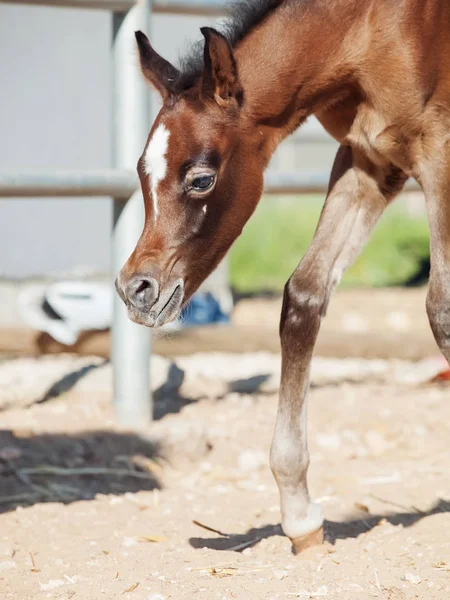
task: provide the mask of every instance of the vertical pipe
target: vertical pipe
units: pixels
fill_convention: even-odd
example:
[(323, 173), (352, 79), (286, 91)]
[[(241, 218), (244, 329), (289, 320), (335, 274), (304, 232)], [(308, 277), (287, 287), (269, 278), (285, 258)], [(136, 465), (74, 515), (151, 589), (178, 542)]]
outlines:
[[(135, 169), (138, 159), (144, 148), (150, 125), (150, 95), (139, 71), (135, 49), (134, 31), (138, 28), (150, 33), (150, 0), (138, 0), (135, 6), (126, 13), (113, 13), (113, 163), (115, 167)], [(146, 426), (152, 417), (152, 403), (149, 377), (151, 341), (149, 330), (133, 323), (128, 319), (124, 305), (118, 296), (114, 294), (111, 354), (113, 369), (114, 408), (118, 420), (121, 424), (132, 427)], [(112, 269), (114, 278), (133, 250), (143, 227), (143, 202), (140, 191), (136, 191), (126, 204), (117, 199), (114, 200), (114, 221), (112, 257)]]

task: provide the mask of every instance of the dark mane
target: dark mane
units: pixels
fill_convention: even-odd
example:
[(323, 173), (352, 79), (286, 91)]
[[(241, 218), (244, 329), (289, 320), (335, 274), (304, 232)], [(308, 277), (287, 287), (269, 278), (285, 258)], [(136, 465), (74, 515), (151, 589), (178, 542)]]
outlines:
[[(233, 48), (254, 28), (259, 24), (274, 10), (286, 0), (237, 0), (228, 4), (226, 18), (219, 24), (215, 28), (223, 34), (227, 39)], [(177, 85), (181, 91), (188, 89), (195, 83), (202, 71), (203, 65), (203, 40), (193, 44), (189, 52), (180, 59), (180, 69), (181, 75)]]

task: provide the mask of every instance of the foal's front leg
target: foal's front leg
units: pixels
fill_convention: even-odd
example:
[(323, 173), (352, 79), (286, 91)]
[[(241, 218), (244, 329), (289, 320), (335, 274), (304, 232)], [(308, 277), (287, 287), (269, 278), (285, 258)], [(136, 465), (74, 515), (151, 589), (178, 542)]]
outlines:
[(439, 348), (446, 359), (450, 364), (450, 194), (450, 145), (445, 140), (445, 136), (440, 136), (434, 146), (439, 149), (432, 164), (425, 160), (421, 180), (422, 187), (425, 193), (430, 233), (430, 266), (429, 287), (426, 304), (427, 312), (432, 331)]
[[(320, 505), (311, 503), (309, 498), (306, 476), (309, 462), (306, 427), (310, 364), (322, 317), (325, 313), (332, 288), (336, 285), (343, 271), (353, 260), (359, 252), (388, 202), (403, 185), (405, 177), (399, 172), (392, 178), (392, 169), (378, 170), (361, 156), (356, 156), (350, 147), (341, 147), (336, 156), (327, 197), (314, 237), (307, 252), (285, 287), (280, 329), (282, 353), (282, 369), (279, 406), (271, 451), (271, 467), (279, 488), (283, 530), (290, 539), (296, 552), (323, 541), (323, 515)], [(396, 184), (391, 186), (386, 185), (388, 173)]]

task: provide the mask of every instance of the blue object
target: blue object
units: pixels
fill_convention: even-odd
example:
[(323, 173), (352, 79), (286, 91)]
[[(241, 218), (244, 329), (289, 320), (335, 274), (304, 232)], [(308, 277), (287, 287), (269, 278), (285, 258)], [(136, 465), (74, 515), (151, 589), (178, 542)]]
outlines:
[(226, 323), (230, 320), (229, 315), (225, 314), (221, 308), (219, 301), (209, 292), (199, 293), (194, 295), (182, 312), (180, 322), (181, 326), (185, 327), (218, 323)]

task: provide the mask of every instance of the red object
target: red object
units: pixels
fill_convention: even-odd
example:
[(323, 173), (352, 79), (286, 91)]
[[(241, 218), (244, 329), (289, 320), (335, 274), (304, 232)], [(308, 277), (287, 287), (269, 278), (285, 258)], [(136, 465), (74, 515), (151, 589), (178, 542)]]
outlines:
[(448, 362), (443, 358), (442, 359), (443, 365), (444, 365), (441, 371), (436, 374), (431, 380), (433, 382), (450, 381), (450, 366)]

